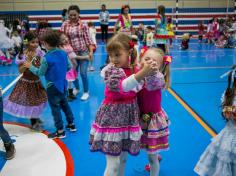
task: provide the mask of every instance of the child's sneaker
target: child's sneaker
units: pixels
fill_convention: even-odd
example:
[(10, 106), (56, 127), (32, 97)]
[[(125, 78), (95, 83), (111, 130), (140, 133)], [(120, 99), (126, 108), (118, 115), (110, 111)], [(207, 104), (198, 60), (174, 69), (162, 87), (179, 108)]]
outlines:
[(76, 97), (79, 93), (79, 89), (73, 89), (73, 93)]
[(90, 68), (89, 66), (89, 71), (94, 71), (95, 69), (92, 65)]
[(72, 132), (78, 131), (77, 130), (74, 123), (70, 123), (72, 124), (68, 124), (66, 127), (66, 129), (70, 130)]
[[(150, 172), (151, 167), (150, 164), (146, 164), (148, 165), (145, 165), (145, 170), (148, 172)], [(159, 154), (158, 153), (157, 157), (159, 161), (160, 163), (162, 159), (162, 156)]]
[(66, 137), (65, 131), (59, 132), (60, 131), (56, 131), (56, 132), (48, 134), (48, 138), (52, 139), (61, 138), (61, 139)]
[(68, 89), (68, 94), (67, 98), (69, 102), (70, 102), (76, 99), (76, 97), (73, 93), (73, 89)]
[(43, 123), (41, 119), (37, 118), (32, 118), (30, 119), (31, 125), (31, 129), (38, 132), (43, 132), (44, 131), (43, 127)]
[(82, 101), (84, 101), (88, 99), (89, 97), (89, 93), (86, 92), (85, 94), (84, 92), (81, 98)]
[(34, 124), (31, 128), (33, 130), (37, 132), (43, 132), (44, 130), (42, 124), (38, 123)]
[(6, 143), (4, 144), (6, 152), (6, 157), (4, 157), (8, 160), (13, 159), (15, 155), (15, 149), (14, 144), (11, 143), (7, 144)]
[(145, 170), (148, 172), (150, 172), (151, 166), (150, 168), (150, 164), (146, 164), (148, 165), (145, 165)]

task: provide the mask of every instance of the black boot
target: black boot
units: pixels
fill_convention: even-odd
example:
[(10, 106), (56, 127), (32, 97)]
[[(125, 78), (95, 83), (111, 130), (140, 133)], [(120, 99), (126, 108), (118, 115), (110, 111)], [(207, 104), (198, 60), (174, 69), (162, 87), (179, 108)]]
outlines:
[(6, 152), (6, 159), (9, 160), (14, 158), (15, 154), (15, 149), (14, 144), (10, 143), (6, 144), (8, 143), (4, 143), (5, 148)]
[(30, 119), (31, 123), (31, 129), (38, 132), (42, 132), (43, 130), (43, 122), (38, 118), (32, 118)]
[(37, 122), (37, 118), (30, 118), (31, 126), (34, 126)]
[(72, 100), (76, 99), (76, 97), (73, 93), (73, 89), (68, 89), (68, 98), (67, 96), (69, 102), (70, 101), (74, 101)]

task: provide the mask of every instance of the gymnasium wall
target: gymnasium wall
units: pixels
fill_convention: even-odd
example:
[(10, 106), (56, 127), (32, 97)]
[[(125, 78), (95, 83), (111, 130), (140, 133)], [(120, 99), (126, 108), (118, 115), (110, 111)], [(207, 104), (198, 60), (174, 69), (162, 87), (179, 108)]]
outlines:
[[(77, 4), (81, 10), (81, 16), (84, 21), (93, 21), (99, 34), (100, 30), (98, 16), (101, 4), (106, 4), (110, 14), (109, 32), (112, 33), (117, 16), (120, 12), (120, 8), (122, 4), (130, 4), (133, 24), (136, 28), (141, 21), (147, 26), (148, 25), (154, 26), (154, 20), (156, 13), (156, 7), (162, 4), (166, 6), (166, 14), (168, 17), (172, 17), (174, 25), (176, 22), (176, 15), (175, 10), (176, 4), (176, 0), (162, 0), (158, 1), (148, 0), (96, 0), (47, 0), (0, 0), (0, 18), (7, 19), (11, 18), (12, 20), (16, 16), (28, 16), (30, 27), (33, 31), (35, 29), (39, 20), (46, 19), (51, 24), (54, 29), (59, 29), (61, 25), (61, 10), (72, 4)], [(193, 34), (197, 34), (197, 25), (199, 20), (203, 20), (205, 24), (214, 17), (223, 18), (234, 14), (234, 0), (179, 0), (178, 25), (177, 35), (181, 35), (182, 33), (189, 32)]]
[[(115, 9), (120, 8), (122, 4), (130, 4), (131, 8), (143, 9), (146, 8), (153, 8), (161, 4), (162, 4), (169, 8), (174, 8), (176, 3), (176, 0), (0, 0), (0, 11), (14, 11), (37, 10), (59, 10), (67, 7), (72, 4), (76, 4), (80, 6), (81, 9), (99, 9), (101, 4), (106, 4), (108, 9)], [(234, 0), (179, 0), (179, 8), (209, 8), (230, 7), (234, 7)]]

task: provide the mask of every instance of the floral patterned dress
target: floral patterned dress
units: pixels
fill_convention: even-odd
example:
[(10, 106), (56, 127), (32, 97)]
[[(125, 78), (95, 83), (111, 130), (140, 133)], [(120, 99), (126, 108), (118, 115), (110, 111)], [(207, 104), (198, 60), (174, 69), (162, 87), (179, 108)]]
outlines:
[[(14, 88), (10, 95), (4, 101), (4, 112), (8, 113), (14, 116), (28, 118), (37, 117), (41, 116), (40, 115), (43, 111), (46, 105), (47, 101), (47, 97), (45, 89), (42, 84), (40, 78), (29, 71), (29, 69), (25, 69), (24, 71), (23, 69), (23, 75), (17, 83)], [(19, 66), (19, 69), (21, 73), (22, 71), (22, 64), (23, 64), (25, 60), (30, 61), (35, 57), (37, 58), (31, 63), (35, 66), (38, 67), (40, 66), (40, 61), (44, 54), (41, 50), (37, 50), (34, 55), (30, 55), (26, 50), (24, 54), (20, 59), (17, 55), (16, 62)]]
[(162, 108), (161, 105), (161, 89), (163, 89), (165, 85), (164, 77), (162, 73), (158, 73), (158, 74), (145, 78), (145, 82), (144, 87), (138, 94), (138, 101), (140, 109), (141, 115), (140, 122), (143, 132), (142, 139), (141, 137), (141, 142), (142, 148), (146, 149), (148, 153), (154, 153), (158, 152), (162, 150), (167, 150), (169, 147), (168, 136), (169, 138), (169, 127), (168, 129), (169, 123), (168, 116)]
[(142, 133), (141, 128), (139, 124), (139, 110), (136, 98), (136, 92), (134, 91), (124, 92), (121, 85), (123, 80), (132, 74), (131, 68), (126, 69), (118, 68), (112, 65), (109, 65), (105, 72), (104, 78), (106, 87), (105, 90), (105, 98), (100, 107), (97, 113), (95, 121), (92, 125), (90, 135), (90, 139), (91, 151), (100, 151), (106, 154), (116, 156), (120, 155), (122, 151), (126, 151), (133, 155), (137, 155), (140, 150), (140, 140)]

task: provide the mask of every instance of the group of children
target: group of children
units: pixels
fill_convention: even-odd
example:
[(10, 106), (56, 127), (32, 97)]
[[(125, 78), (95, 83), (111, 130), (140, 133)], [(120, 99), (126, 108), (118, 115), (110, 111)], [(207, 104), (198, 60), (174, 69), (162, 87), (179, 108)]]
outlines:
[(15, 19), (11, 25), (10, 29), (5, 26), (5, 24), (4, 20), (0, 20), (0, 39), (1, 37), (0, 44), (0, 64), (5, 65), (11, 65), (13, 60), (20, 50), (21, 46), (23, 42), (24, 35), (28, 32), (28, 22), (25, 20), (20, 21), (19, 19)]
[[(22, 75), (16, 84), (10, 95), (5, 98), (1, 104), (0, 125), (1, 135), (6, 151), (6, 159), (12, 159), (15, 153), (15, 149), (11, 139), (3, 126), (3, 110), (8, 113), (18, 117), (28, 118), (30, 121), (32, 129), (39, 132), (43, 131), (43, 123), (40, 119), (40, 116), (46, 106), (47, 101), (48, 101), (54, 120), (56, 131), (47, 135), (50, 138), (63, 138), (66, 136), (62, 119), (61, 110), (65, 113), (67, 124), (66, 128), (71, 132), (75, 132), (76, 128), (74, 122), (74, 116), (67, 101), (67, 84), (66, 75), (72, 67), (71, 61), (69, 60), (67, 50), (59, 48), (63, 38), (61, 33), (50, 30), (49, 29), (42, 37), (43, 44), (47, 51), (46, 55), (42, 50), (39, 49), (39, 42), (37, 37), (33, 32), (29, 32), (24, 36), (25, 46), (16, 58), (16, 64), (18, 64), (19, 71)], [(39, 77), (45, 75), (46, 83), (46, 91), (43, 86)]]
[[(118, 33), (111, 38), (106, 46), (109, 59), (109, 64), (101, 70), (101, 75), (104, 79), (105, 85), (105, 97), (97, 112), (95, 120), (91, 128), (89, 142), (91, 151), (102, 151), (106, 156), (106, 168), (104, 172), (104, 176), (121, 176), (125, 174), (125, 167), (128, 153), (136, 156), (142, 148), (146, 149), (150, 166), (150, 176), (159, 176), (160, 164), (159, 152), (169, 148), (169, 120), (167, 115), (161, 105), (162, 96), (161, 90), (170, 87), (170, 70), (171, 56), (164, 56), (167, 53), (166, 48), (159, 49), (158, 46), (162, 46), (163, 42), (155, 47), (149, 41), (146, 43), (147, 47), (143, 47), (138, 54), (131, 37), (122, 33)], [(48, 134), (48, 138), (64, 138), (66, 135), (62, 119), (61, 110), (65, 113), (67, 123), (66, 128), (72, 132), (76, 132), (76, 127), (74, 123), (74, 116), (70, 107), (68, 101), (76, 98), (73, 94), (72, 83), (78, 76), (75, 70), (76, 64), (76, 59), (82, 59), (89, 56), (77, 56), (73, 51), (65, 34), (51, 30), (47, 30), (41, 37), (41, 41), (47, 53), (39, 49), (39, 41), (36, 35), (29, 31), (24, 37), (24, 45), (21, 45), (16, 60), (19, 70), (22, 76), (15, 86), (9, 96), (2, 100), (2, 96), (0, 96), (0, 133), (6, 149), (6, 159), (13, 159), (15, 152), (15, 148), (7, 132), (3, 126), (3, 110), (15, 116), (26, 117), (30, 119), (32, 129), (39, 131), (43, 131), (43, 124), (39, 117), (42, 113), (47, 102), (49, 103), (56, 128), (55, 132)], [(223, 96), (222, 104), (223, 114), (227, 122), (226, 126), (212, 142), (203, 154), (200, 159), (194, 170), (201, 176), (210, 175), (227, 175), (232, 176), (236, 174), (236, 164), (235, 160), (236, 156), (236, 144), (234, 136), (236, 131), (235, 104), (236, 84), (235, 67), (229, 74), (227, 89)], [(171, 21), (166, 29), (168, 33), (161, 35), (173, 35), (172, 30)], [(46, 83), (46, 89), (43, 87), (39, 77), (45, 75)], [(138, 38), (145, 38), (140, 31), (137, 34)], [(67, 89), (69, 86), (69, 95), (67, 100)]]
[(205, 35), (207, 44), (208, 43), (214, 43), (216, 47), (221, 48), (235, 48), (236, 46), (236, 18), (235, 16), (231, 17), (231, 16), (225, 19), (218, 19), (215, 17), (209, 21), (209, 22), (207, 26), (207, 30), (205, 30), (205, 27), (203, 21), (200, 21), (198, 25), (198, 38), (200, 43), (202, 43), (203, 39), (204, 34)]
[[(144, 46), (153, 47), (154, 43), (155, 33), (155, 28), (151, 26), (146, 26), (146, 29), (143, 23), (139, 23), (139, 24), (138, 28), (133, 28), (133, 30), (132, 34), (137, 36), (139, 41), (143, 43)], [(167, 20), (166, 26), (165, 27), (169, 37), (166, 39), (169, 40), (169, 47), (173, 47), (173, 39), (175, 35), (174, 32), (174, 26), (172, 22), (172, 18), (168, 17)]]

